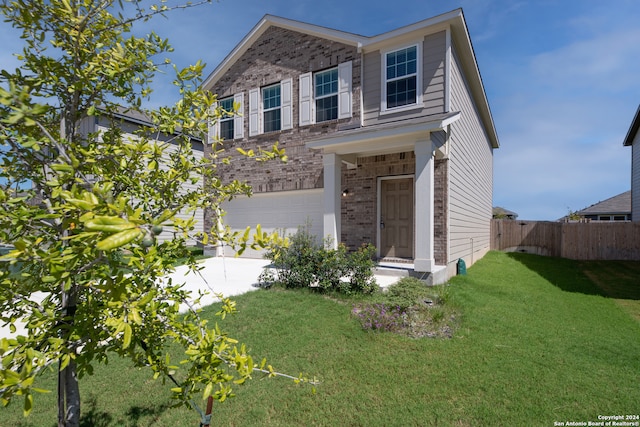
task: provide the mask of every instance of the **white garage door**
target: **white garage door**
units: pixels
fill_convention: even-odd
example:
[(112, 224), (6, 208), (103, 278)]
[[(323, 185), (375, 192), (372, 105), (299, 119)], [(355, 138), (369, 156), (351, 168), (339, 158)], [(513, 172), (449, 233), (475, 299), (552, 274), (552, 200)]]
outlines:
[[(320, 242), (323, 235), (323, 189), (306, 190), (256, 194), (251, 197), (241, 197), (235, 198), (230, 202), (223, 204), (223, 209), (226, 213), (223, 222), (235, 231), (244, 231), (249, 225), (253, 230), (257, 224), (261, 225), (263, 231), (270, 233), (274, 231), (287, 235), (293, 234), (297, 231), (298, 227), (310, 222), (311, 232), (317, 236)], [(262, 258), (262, 252), (248, 249), (244, 252), (243, 257)], [(225, 248), (225, 255), (230, 256), (234, 254), (229, 248)]]

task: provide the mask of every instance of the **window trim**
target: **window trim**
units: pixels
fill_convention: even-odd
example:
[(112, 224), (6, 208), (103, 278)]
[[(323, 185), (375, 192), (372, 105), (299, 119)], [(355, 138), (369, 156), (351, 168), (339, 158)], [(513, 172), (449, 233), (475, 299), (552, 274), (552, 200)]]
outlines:
[[(330, 70), (331, 68), (300, 74), (298, 78), (299, 92), (298, 103), (298, 127), (307, 126), (316, 124), (315, 97), (315, 84), (314, 77), (316, 73)], [(337, 119), (326, 121), (322, 123), (343, 119), (351, 119), (353, 116), (353, 90), (352, 86), (353, 74), (353, 60), (348, 61), (337, 64), (338, 74), (338, 115)]]
[[(260, 100), (262, 124), (262, 133), (278, 132), (282, 130), (282, 87), (280, 82), (273, 84), (260, 87)], [(264, 127), (266, 122), (265, 119), (265, 114), (275, 111), (279, 111), (279, 120), (278, 129), (266, 131)], [(269, 90), (273, 88), (278, 88), (278, 105), (275, 107), (265, 108), (265, 90)]]
[(219, 139), (220, 135), (220, 124), (222, 120), (233, 120), (233, 140), (244, 139), (244, 92), (239, 92), (224, 98), (215, 102), (211, 108), (212, 114), (222, 100), (227, 100), (231, 98), (233, 102), (233, 107), (237, 106), (238, 108), (237, 114), (229, 118), (223, 119), (219, 118), (210, 122), (208, 134), (208, 139), (210, 144)]
[[(257, 136), (266, 133), (264, 130), (264, 113), (263, 90), (270, 87), (280, 85), (280, 129), (273, 131), (267, 133), (287, 131), (293, 128), (293, 120), (292, 113), (293, 109), (292, 94), (292, 90), (293, 86), (291, 78), (287, 78), (277, 82), (250, 89), (249, 92), (249, 137)], [(276, 110), (273, 108), (266, 111)]]
[[(389, 114), (397, 112), (419, 109), (423, 108), (423, 75), (422, 52), (422, 41), (416, 42), (383, 50), (381, 50), (381, 95), (380, 114)], [(416, 102), (397, 107), (387, 108), (387, 85), (388, 81), (387, 76), (387, 55), (401, 50), (410, 48), (415, 46), (416, 50)]]
[[(235, 119), (235, 115), (230, 115), (226, 116), (222, 116), (218, 121), (218, 137), (223, 139), (222, 134), (222, 122), (231, 122), (232, 128), (232, 138), (224, 138), (224, 140), (235, 139), (236, 132), (235, 127), (236, 122)], [(235, 100), (235, 96), (230, 96), (219, 100), (218, 103), (222, 107), (223, 102), (231, 102), (231, 110), (233, 110)]]
[[(313, 72), (312, 77), (312, 92), (313, 90), (312, 99), (313, 102), (312, 107), (312, 119), (313, 123), (321, 123), (336, 120), (339, 118), (340, 109), (339, 105), (340, 83), (340, 75), (338, 66), (337, 66)], [(331, 72), (335, 70), (336, 76), (336, 90), (330, 94), (326, 95), (318, 96), (317, 93), (316, 77), (318, 74)], [(319, 121), (317, 119), (318, 110), (317, 105), (317, 101), (328, 98), (333, 98), (331, 97), (335, 97), (336, 101), (336, 118)]]

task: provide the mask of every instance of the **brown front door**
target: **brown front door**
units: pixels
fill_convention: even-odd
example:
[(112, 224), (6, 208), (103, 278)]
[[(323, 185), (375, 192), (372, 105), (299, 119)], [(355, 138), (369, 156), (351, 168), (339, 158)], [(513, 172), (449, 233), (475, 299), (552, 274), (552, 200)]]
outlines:
[(400, 179), (390, 179), (381, 181), (381, 211), (379, 228), (380, 232), (380, 241), (381, 245), (380, 254), (383, 257), (413, 258), (413, 227), (414, 221), (413, 214), (414, 210), (413, 191), (413, 178), (402, 178)]

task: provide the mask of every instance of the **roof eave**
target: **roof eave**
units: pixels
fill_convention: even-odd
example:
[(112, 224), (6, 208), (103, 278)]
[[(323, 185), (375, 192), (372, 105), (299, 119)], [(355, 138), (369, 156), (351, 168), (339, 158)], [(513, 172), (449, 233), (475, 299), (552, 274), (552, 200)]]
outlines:
[(624, 141), (623, 146), (629, 146), (633, 145), (634, 140), (637, 134), (640, 129), (640, 105), (639, 105), (631, 124), (631, 125), (625, 137)]
[(477, 62), (477, 60), (464, 15), (460, 9), (460, 15), (452, 21), (452, 38), (457, 42), (457, 46), (461, 51), (460, 60), (466, 71), (476, 103), (487, 133), (487, 136), (491, 144), (492, 148), (499, 148), (500, 144), (492, 114), (488, 101), (482, 77)]
[(413, 149), (416, 140), (415, 136), (438, 130), (446, 129), (448, 125), (458, 120), (461, 116), (460, 112), (446, 113), (433, 120), (408, 122), (404, 121), (394, 122), (381, 125), (367, 126), (335, 133), (308, 141), (305, 145), (311, 149), (320, 150), (325, 153), (350, 154), (364, 154), (368, 155), (381, 154), (385, 152), (395, 152), (400, 149)]

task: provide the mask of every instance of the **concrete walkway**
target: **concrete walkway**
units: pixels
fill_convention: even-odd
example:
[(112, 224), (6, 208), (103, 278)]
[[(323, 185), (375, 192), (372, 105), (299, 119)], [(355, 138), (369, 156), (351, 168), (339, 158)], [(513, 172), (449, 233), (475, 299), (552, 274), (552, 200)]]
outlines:
[[(202, 269), (197, 272), (192, 272), (185, 266), (178, 267), (170, 276), (174, 285), (184, 283), (184, 289), (190, 292), (193, 297), (192, 301), (197, 298), (199, 290), (209, 293), (200, 299), (200, 306), (207, 306), (219, 299), (214, 294), (221, 294), (226, 297), (230, 297), (259, 289), (257, 285), (259, 275), (268, 264), (269, 260), (259, 259), (214, 257), (205, 259), (200, 262)], [(397, 275), (392, 275), (384, 274), (375, 274), (375, 279), (379, 286), (386, 287), (400, 279)], [(16, 333), (11, 334), (8, 326), (0, 327), (0, 338), (24, 333), (24, 329), (19, 324)], [(187, 303), (180, 306), (182, 311), (186, 311), (188, 307)]]

